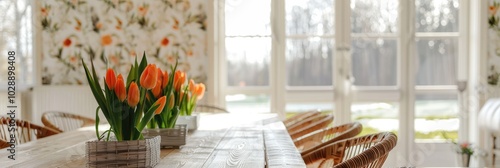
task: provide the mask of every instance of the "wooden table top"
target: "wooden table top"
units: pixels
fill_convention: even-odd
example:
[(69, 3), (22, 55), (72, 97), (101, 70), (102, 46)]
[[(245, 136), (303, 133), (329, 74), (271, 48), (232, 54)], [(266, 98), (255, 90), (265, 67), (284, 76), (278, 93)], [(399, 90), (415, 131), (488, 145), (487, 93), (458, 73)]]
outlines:
[[(161, 161), (156, 167), (248, 167), (254, 168), (259, 167), (306, 167), (300, 154), (295, 147), (282, 122), (278, 120), (275, 114), (209, 114), (200, 116), (200, 128), (195, 131), (189, 131), (186, 144), (179, 149), (161, 149)], [(0, 167), (85, 167), (85, 142), (91, 140), (95, 140), (95, 134), (94, 127), (86, 127), (75, 131), (63, 133), (16, 146), (16, 160), (12, 160), (8, 158), (9, 152), (4, 149), (0, 151)]]

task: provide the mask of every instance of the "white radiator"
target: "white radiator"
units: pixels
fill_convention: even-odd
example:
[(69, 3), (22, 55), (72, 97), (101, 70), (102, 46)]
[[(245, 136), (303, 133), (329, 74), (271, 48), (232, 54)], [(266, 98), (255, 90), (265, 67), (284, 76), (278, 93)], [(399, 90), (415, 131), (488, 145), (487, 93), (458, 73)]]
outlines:
[[(30, 117), (34, 123), (38, 124), (42, 124), (41, 119), (42, 114), (47, 111), (58, 111), (72, 113), (84, 116), (91, 118), (95, 118), (95, 112), (97, 104), (90, 89), (88, 85), (80, 86), (69, 86), (56, 85), (52, 86), (36, 86), (33, 90), (33, 111)], [(101, 120), (105, 120), (105, 119), (100, 116)]]

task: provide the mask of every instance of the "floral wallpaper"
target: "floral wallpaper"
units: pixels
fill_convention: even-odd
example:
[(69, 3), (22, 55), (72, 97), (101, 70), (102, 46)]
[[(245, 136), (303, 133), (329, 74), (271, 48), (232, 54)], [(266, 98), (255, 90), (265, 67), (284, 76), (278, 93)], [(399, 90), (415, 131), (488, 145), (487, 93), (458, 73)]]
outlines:
[(500, 86), (499, 78), (500, 76), (500, 23), (499, 25), (500, 18), (500, 14), (498, 11), (500, 7), (500, 0), (490, 0), (489, 7), (488, 19), (489, 27), (488, 35), (489, 39), (488, 54), (488, 74), (487, 81), (490, 86)]
[(100, 76), (104, 74), (106, 67), (113, 68), (121, 73), (127, 73), (131, 64), (136, 58), (140, 60), (145, 51), (149, 62), (153, 62), (166, 69), (172, 65), (178, 60), (180, 69), (186, 71), (189, 77), (194, 79), (198, 82), (205, 82), (207, 78), (208, 59), (206, 49), (206, 15), (207, 0), (43, 0), (41, 4), (39, 13), (41, 23), (43, 44), (42, 45), (42, 59), (43, 63), (42, 82), (47, 85), (77, 85), (86, 83), (84, 72), (80, 58), (89, 63), (91, 58), (99, 71)]

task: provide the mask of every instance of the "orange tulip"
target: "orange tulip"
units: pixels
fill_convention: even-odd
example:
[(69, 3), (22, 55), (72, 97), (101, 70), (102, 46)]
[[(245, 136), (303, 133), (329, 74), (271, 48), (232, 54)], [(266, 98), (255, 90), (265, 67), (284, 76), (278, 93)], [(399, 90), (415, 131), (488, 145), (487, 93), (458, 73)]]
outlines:
[(134, 107), (139, 103), (140, 95), (138, 87), (136, 83), (132, 81), (129, 87), (128, 94), (128, 98), (127, 100), (130, 107)]
[(174, 77), (174, 86), (175, 90), (179, 91), (184, 83), (186, 79), (185, 73), (181, 71), (176, 71)]
[(202, 99), (204, 95), (205, 89), (205, 85), (203, 83), (199, 83), (201, 84), (198, 84), (195, 90), (196, 90), (194, 93), (196, 96), (198, 100)]
[(162, 89), (161, 84), (162, 83), (158, 80), (155, 86), (152, 90), (153, 94), (155, 97), (156, 98), (158, 98), (160, 96)]
[(106, 73), (106, 76), (105, 81), (107, 85), (110, 90), (113, 90), (116, 84), (116, 78), (114, 70), (110, 68), (109, 67)]
[(193, 79), (190, 79), (189, 82), (189, 92), (190, 90), (192, 94), (195, 90), (196, 88), (196, 87), (195, 83)]
[(174, 95), (172, 92), (169, 97), (169, 101), (168, 108), (171, 109), (173, 108), (175, 103)]
[(141, 73), (140, 82), (141, 86), (148, 90), (154, 88), (157, 82), (157, 72), (156, 65), (154, 64), (149, 64), (144, 70), (142, 74)]
[(125, 86), (123, 78), (121, 74), (119, 74), (116, 81), (115, 88), (115, 93), (120, 101), (123, 102), (125, 99), (127, 95)]
[(153, 106), (158, 105), (159, 105), (157, 109), (155, 110), (155, 114), (160, 114), (162, 111), (165, 105), (166, 101), (166, 96), (163, 96), (157, 100), (153, 105)]
[(158, 66), (157, 71), (157, 83), (160, 83), (160, 87), (161, 87), (163, 79), (163, 72)]
[(167, 71), (164, 71), (163, 74), (162, 88), (165, 88), (167, 85), (169, 81), (169, 75)]
[(157, 68), (157, 81), (155, 86), (152, 91), (154, 96), (157, 98), (160, 96), (162, 89), (163, 91), (162, 82), (163, 74), (161, 69), (159, 68)]

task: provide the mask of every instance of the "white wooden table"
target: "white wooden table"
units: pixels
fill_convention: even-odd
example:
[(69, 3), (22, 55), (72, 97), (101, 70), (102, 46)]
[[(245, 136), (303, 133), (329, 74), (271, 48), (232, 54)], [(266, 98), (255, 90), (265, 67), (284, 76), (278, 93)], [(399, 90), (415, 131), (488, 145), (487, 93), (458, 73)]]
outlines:
[[(186, 167), (190, 168), (203, 167), (247, 167), (251, 168), (262, 167), (306, 167), (299, 152), (296, 149), (282, 122), (277, 119), (275, 114), (209, 114), (211, 115), (201, 115), (199, 130), (188, 133), (187, 144), (179, 149), (161, 149), (161, 162), (155, 167)], [(76, 131), (63, 133), (24, 144), (18, 145), (16, 151), (15, 161), (8, 158), (9, 152), (4, 149), (0, 152), (0, 167), (19, 167), (23, 168), (32, 167), (85, 167), (85, 142), (91, 140), (95, 140), (95, 134), (94, 127), (86, 127)]]

